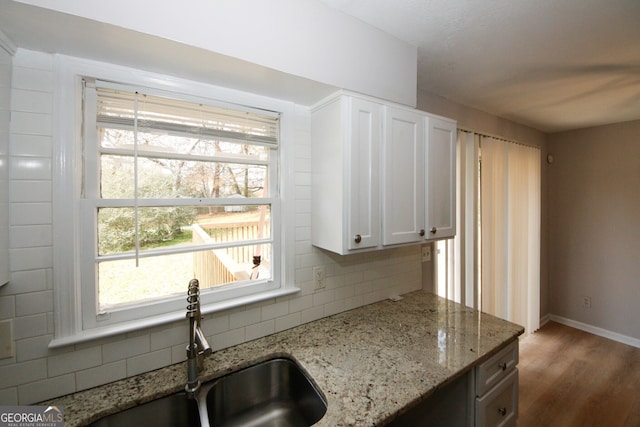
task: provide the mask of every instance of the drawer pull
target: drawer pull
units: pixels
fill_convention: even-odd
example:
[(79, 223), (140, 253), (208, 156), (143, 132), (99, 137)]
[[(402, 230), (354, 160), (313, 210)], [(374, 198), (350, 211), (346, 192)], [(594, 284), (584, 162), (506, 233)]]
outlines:
[(505, 362), (506, 363), (502, 363), (498, 365), (501, 370), (504, 371), (507, 369), (507, 363)]
[(506, 416), (507, 412), (507, 409), (505, 408), (499, 408), (498, 411), (501, 416)]

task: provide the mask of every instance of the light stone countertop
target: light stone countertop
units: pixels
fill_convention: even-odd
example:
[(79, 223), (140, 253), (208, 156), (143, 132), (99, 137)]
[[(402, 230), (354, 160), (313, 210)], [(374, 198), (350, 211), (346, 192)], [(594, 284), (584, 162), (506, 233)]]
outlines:
[[(324, 395), (328, 406), (327, 412), (316, 426), (371, 426), (390, 421), (404, 408), (415, 405), (513, 341), (525, 331), (522, 327), (422, 291), (405, 294), (398, 303), (387, 300), (339, 314), (217, 352), (205, 360), (205, 369), (200, 378), (204, 382), (274, 356), (287, 356), (295, 360), (308, 372)], [(45, 403), (64, 406), (65, 427), (85, 425), (106, 415), (183, 389), (186, 379), (186, 363), (179, 364), (52, 400)]]

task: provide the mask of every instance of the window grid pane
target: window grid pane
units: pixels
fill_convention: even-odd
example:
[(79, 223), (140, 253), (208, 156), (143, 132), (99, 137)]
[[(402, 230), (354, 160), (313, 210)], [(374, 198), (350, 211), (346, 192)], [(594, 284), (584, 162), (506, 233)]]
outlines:
[[(185, 285), (193, 276), (198, 277), (203, 292), (251, 280), (266, 280), (271, 278), (271, 244), (261, 244), (241, 247), (165, 255), (140, 259), (137, 264), (135, 259), (99, 262), (98, 269), (99, 310), (103, 311), (144, 301), (148, 302), (185, 293)], [(239, 263), (235, 261), (241, 257), (247, 262)], [(123, 283), (129, 284), (123, 287)]]
[(182, 198), (186, 197), (211, 199), (216, 198), (240, 197), (245, 198), (268, 197), (267, 179), (269, 167), (262, 165), (252, 165), (228, 163), (177, 160), (140, 157), (136, 158), (127, 156), (100, 155), (100, 196), (105, 199), (131, 199), (135, 197), (135, 177), (134, 172), (136, 160), (138, 165), (137, 198)]
[[(278, 118), (253, 113), (112, 89), (97, 88), (96, 149), (99, 188), (89, 193), (99, 195), (106, 206), (97, 205), (97, 302), (100, 311), (160, 300), (182, 293), (187, 282), (196, 276), (203, 288), (220, 289), (249, 281), (272, 279), (271, 207), (273, 200), (269, 190), (271, 162), (278, 159), (270, 152), (277, 146)], [(200, 204), (191, 206), (183, 204), (188, 199), (198, 199)], [(265, 200), (266, 204), (246, 203), (251, 199)]]

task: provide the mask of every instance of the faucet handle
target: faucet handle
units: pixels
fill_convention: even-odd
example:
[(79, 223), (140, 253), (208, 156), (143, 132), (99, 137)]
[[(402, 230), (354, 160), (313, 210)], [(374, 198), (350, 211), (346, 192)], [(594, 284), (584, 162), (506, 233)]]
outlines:
[(198, 355), (203, 355), (201, 356), (207, 357), (212, 354), (212, 349), (205, 337), (203, 332), (199, 326), (196, 330), (196, 342), (198, 345)]

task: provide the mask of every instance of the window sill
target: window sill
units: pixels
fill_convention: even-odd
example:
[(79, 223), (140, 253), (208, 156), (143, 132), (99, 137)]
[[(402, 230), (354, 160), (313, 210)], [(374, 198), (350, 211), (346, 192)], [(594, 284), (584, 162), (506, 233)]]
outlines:
[[(160, 325), (178, 321), (185, 319), (186, 311), (183, 310), (128, 322), (120, 324), (80, 331), (75, 334), (63, 337), (54, 338), (49, 344), (49, 348), (59, 348), (98, 339), (131, 332)], [(301, 288), (293, 287), (283, 288), (261, 293), (205, 305), (202, 306), (201, 311), (204, 315), (234, 308), (240, 306), (254, 303), (270, 299), (293, 294), (299, 292)]]

